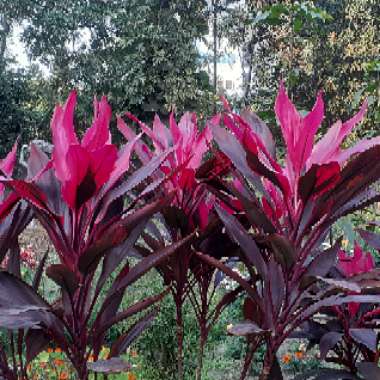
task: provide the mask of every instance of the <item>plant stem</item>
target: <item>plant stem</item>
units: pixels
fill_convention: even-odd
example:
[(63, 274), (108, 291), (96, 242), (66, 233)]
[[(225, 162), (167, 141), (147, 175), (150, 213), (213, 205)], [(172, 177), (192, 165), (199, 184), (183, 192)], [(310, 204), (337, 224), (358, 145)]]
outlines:
[(247, 352), (244, 361), (244, 365), (240, 376), (240, 380), (245, 380), (248, 374), (249, 369), (250, 369), (253, 358), (255, 352), (255, 348), (249, 343), (247, 346)]
[(274, 356), (271, 348), (269, 344), (268, 345), (264, 360), (263, 367), (262, 371), (260, 375), (259, 380), (270, 380), (269, 376), (271, 375), (271, 371), (273, 364)]
[(196, 380), (201, 380), (202, 376), (203, 363), (204, 351), (206, 340), (207, 340), (203, 333), (200, 334), (199, 342), (199, 346), (197, 363), (196, 374)]
[(177, 346), (178, 344), (177, 351), (177, 364), (178, 376), (178, 380), (183, 380), (184, 378), (183, 357), (183, 350), (184, 328), (183, 324), (182, 307), (182, 302), (178, 303), (177, 301), (176, 304), (176, 312), (177, 334)]

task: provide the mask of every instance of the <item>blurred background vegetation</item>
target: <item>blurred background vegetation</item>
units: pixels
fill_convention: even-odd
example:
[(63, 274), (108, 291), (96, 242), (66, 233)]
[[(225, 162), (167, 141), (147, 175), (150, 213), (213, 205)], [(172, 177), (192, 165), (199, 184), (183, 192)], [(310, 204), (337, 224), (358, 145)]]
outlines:
[[(327, 106), (326, 125), (340, 118), (345, 119), (354, 112), (365, 97), (369, 98), (370, 108), (369, 116), (357, 133), (370, 135), (380, 125), (379, 105), (380, 37), (379, 28), (380, 3), (376, 0), (256, 1), (250, 0), (48, 0), (0, 0), (0, 112), (2, 133), (1, 154), (8, 149), (15, 136), (21, 134), (24, 142), (34, 138), (47, 139), (49, 134), (49, 120), (55, 103), (64, 99), (70, 89), (76, 86), (81, 92), (78, 126), (88, 123), (92, 113), (89, 99), (96, 94), (108, 96), (115, 112), (130, 111), (149, 121), (156, 111), (165, 117), (171, 109), (181, 113), (185, 108), (206, 116), (213, 112), (217, 93), (224, 90), (218, 84), (226, 66), (220, 64), (232, 51), (242, 76), (234, 91), (228, 93), (236, 105), (252, 106), (270, 124), (278, 135), (273, 113), (273, 103), (279, 79), (284, 79), (291, 95), (300, 109), (310, 109), (318, 89), (324, 90)], [(19, 65), (20, 49), (25, 49), (28, 59), (27, 64)]]

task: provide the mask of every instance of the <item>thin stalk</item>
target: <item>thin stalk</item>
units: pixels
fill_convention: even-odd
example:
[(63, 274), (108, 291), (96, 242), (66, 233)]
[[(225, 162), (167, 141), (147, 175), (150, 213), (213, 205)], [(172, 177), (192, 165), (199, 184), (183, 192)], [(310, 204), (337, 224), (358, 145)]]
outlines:
[(269, 344), (268, 344), (264, 360), (263, 367), (262, 371), (260, 375), (259, 380), (270, 380), (269, 375), (270, 377), (272, 367), (273, 365), (275, 354), (274, 349), (272, 352), (272, 349)]
[(201, 380), (202, 378), (203, 363), (204, 351), (205, 345), (207, 340), (207, 336), (205, 336), (205, 334), (201, 332), (199, 340), (199, 346), (197, 362), (196, 375), (196, 380)]
[(244, 365), (240, 376), (240, 380), (245, 380), (248, 374), (254, 355), (258, 345), (256, 344), (249, 343), (248, 345), (247, 343), (247, 350), (244, 361)]
[(184, 329), (182, 310), (182, 302), (180, 299), (180, 302), (176, 301), (176, 313), (177, 335), (177, 362), (178, 380), (183, 380), (184, 378), (183, 351)]

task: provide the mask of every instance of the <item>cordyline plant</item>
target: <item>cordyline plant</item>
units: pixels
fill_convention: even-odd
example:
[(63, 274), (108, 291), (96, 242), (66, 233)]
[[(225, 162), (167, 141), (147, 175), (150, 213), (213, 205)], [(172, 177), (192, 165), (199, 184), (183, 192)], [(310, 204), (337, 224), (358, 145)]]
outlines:
[[(124, 175), (128, 171), (131, 152), (140, 135), (119, 150), (112, 144), (109, 129), (111, 110), (105, 98), (94, 102), (94, 118), (91, 126), (80, 141), (75, 134), (73, 120), (76, 101), (76, 92), (71, 92), (64, 106), (56, 106), (51, 125), (54, 149), (51, 158), (32, 145), (28, 162), (28, 179), (21, 180), (2, 177), (1, 182), (9, 187), (17, 197), (28, 202), (33, 210), (35, 216), (46, 230), (57, 252), (59, 263), (48, 266), (45, 272), (59, 287), (62, 296), (50, 305), (38, 294), (38, 286), (31, 287), (16, 276), (6, 272), (0, 272), (0, 326), (13, 331), (27, 328), (25, 362), (19, 346), (21, 372), (23, 377), (27, 376), (25, 368), (30, 361), (52, 341), (64, 351), (76, 370), (80, 379), (88, 379), (89, 371), (108, 373), (124, 371), (129, 367), (120, 357), (132, 342), (149, 324), (157, 313), (156, 306), (137, 320), (133, 325), (112, 344), (108, 360), (98, 360), (99, 353), (106, 337), (107, 331), (114, 325), (154, 305), (164, 296), (165, 292), (142, 300), (119, 312), (120, 303), (127, 288), (153, 267), (169, 257), (181, 246), (185, 247), (189, 238), (179, 239), (176, 243), (155, 252), (132, 267), (127, 259), (131, 248), (143, 230), (148, 219), (173, 199), (170, 194), (165, 198), (153, 198), (148, 189), (133, 197), (123, 197), (152, 174), (160, 163), (161, 158), (151, 161), (124, 179)], [(16, 379), (2, 367), (2, 376), (7, 379)], [(91, 354), (95, 360), (92, 364), (87, 362)], [(148, 194), (152, 200), (141, 202)]]
[[(204, 348), (210, 330), (226, 306), (235, 299), (240, 289), (227, 294), (212, 308), (212, 302), (218, 283), (214, 281), (216, 268), (199, 259), (194, 253), (199, 250), (218, 258), (232, 251), (231, 242), (221, 231), (223, 226), (211, 213), (215, 197), (207, 189), (203, 182), (208, 182), (222, 173), (225, 166), (223, 161), (218, 159), (218, 155), (202, 165), (202, 159), (209, 150), (211, 135), (209, 128), (205, 128), (200, 132), (197, 123), (196, 114), (185, 113), (178, 124), (171, 113), (168, 129), (156, 115), (154, 119), (152, 129), (127, 112), (126, 115), (139, 126), (148, 138), (148, 146), (140, 140), (135, 145), (135, 150), (142, 164), (160, 155), (169, 149), (173, 150), (160, 165), (160, 170), (155, 173), (157, 183), (163, 184), (158, 190), (165, 197), (174, 192), (172, 202), (157, 215), (157, 223), (150, 222), (142, 236), (144, 244), (136, 247), (141, 255), (148, 258), (157, 250), (169, 246), (198, 231), (197, 237), (193, 238), (192, 245), (187, 245), (156, 267), (164, 279), (164, 283), (169, 285), (176, 307), (176, 314), (178, 349), (178, 379), (184, 379), (183, 356), (184, 329), (183, 322), (183, 305), (188, 298), (194, 309), (200, 330), (198, 364), (196, 372), (196, 379), (201, 379)], [(119, 117), (117, 125), (128, 141), (135, 139), (135, 132)], [(168, 176), (167, 182), (161, 180)]]
[[(0, 268), (6, 269), (10, 273), (17, 277), (21, 277), (21, 262), (23, 259), (19, 246), (18, 237), (32, 219), (32, 212), (30, 207), (24, 202), (20, 202), (18, 196), (12, 191), (7, 193), (4, 185), (0, 183)], [(12, 331), (8, 332), (7, 342), (0, 342), (0, 374), (6, 374), (10, 378), (17, 378), (20, 369), (17, 367), (15, 358), (18, 353), (15, 348), (16, 346), (15, 337)], [(17, 160), (17, 142), (10, 153), (2, 160), (0, 160), (0, 175), (7, 177), (11, 177)], [(12, 354), (12, 364), (9, 363), (7, 355), (11, 350)], [(20, 345), (23, 341), (23, 332), (20, 332), (19, 336)], [(4, 317), (1, 314), (0, 320)], [(39, 281), (36, 277), (34, 281)]]
[[(324, 117), (324, 104), (320, 93), (312, 111), (304, 117), (298, 113), (281, 84), (275, 106), (276, 115), (281, 128), (286, 147), (285, 164), (281, 165), (276, 156), (276, 148), (268, 127), (255, 115), (247, 111), (238, 116), (228, 108), (223, 115), (214, 117), (210, 122), (214, 137), (220, 149), (232, 161), (231, 178), (224, 179), (224, 187), (240, 201), (242, 210), (237, 209), (234, 216), (221, 207), (216, 207), (217, 212), (232, 239), (240, 246), (240, 259), (245, 265), (248, 277), (244, 277), (233, 271), (223, 262), (201, 253), (196, 253), (210, 264), (214, 265), (235, 280), (248, 293), (244, 309), (246, 321), (231, 328), (229, 333), (248, 336), (249, 346), (241, 378), (245, 378), (250, 366), (253, 354), (260, 345), (265, 344), (266, 350), (261, 376), (261, 380), (282, 378), (281, 370), (276, 357), (276, 352), (285, 339), (323, 307), (336, 306), (363, 297), (369, 302), (379, 302), (378, 295), (343, 295), (342, 291), (364, 292), (358, 285), (347, 280), (338, 280), (326, 277), (336, 260), (339, 248), (338, 244), (327, 250), (322, 250), (321, 245), (333, 223), (341, 217), (379, 200), (375, 185), (380, 176), (380, 137), (361, 141), (351, 148), (343, 149), (342, 144), (355, 125), (360, 122), (366, 112), (366, 102), (354, 117), (346, 122), (336, 122), (318, 142), (314, 143), (317, 131)], [(221, 199), (225, 200), (225, 190), (219, 190)], [(221, 121), (227, 129), (219, 126)]]
[[(300, 336), (308, 338), (311, 346), (319, 343), (321, 359), (343, 366), (347, 370), (336, 371), (336, 378), (358, 379), (355, 375), (360, 373), (364, 379), (374, 379), (379, 378), (380, 372), (378, 365), (380, 351), (378, 347), (377, 319), (380, 314), (380, 307), (373, 303), (365, 303), (350, 302), (346, 304), (322, 309), (319, 315), (304, 323)], [(350, 254), (342, 250), (338, 251), (338, 261), (335, 269), (331, 270), (331, 277), (339, 280), (346, 279), (356, 284), (361, 288), (370, 288), (371, 294), (379, 294), (379, 272), (375, 267), (374, 259), (369, 252), (365, 253), (359, 245), (355, 242), (354, 253)], [(311, 378), (312, 372), (307, 375)]]

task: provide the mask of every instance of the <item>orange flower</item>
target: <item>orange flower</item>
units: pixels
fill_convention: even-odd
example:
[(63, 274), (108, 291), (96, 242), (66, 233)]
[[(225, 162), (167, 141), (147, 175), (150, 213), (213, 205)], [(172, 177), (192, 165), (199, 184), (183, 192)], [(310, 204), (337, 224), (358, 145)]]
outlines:
[(284, 364), (288, 364), (290, 363), (292, 359), (291, 354), (287, 353), (282, 356), (282, 361)]
[(296, 353), (295, 351), (295, 356), (297, 360), (302, 360), (304, 357), (304, 352), (302, 351), (297, 351)]
[(55, 353), (62, 353), (62, 352), (61, 348), (58, 347), (55, 349)]
[(135, 358), (138, 357), (138, 354), (136, 350), (132, 350), (131, 353), (131, 357)]
[(94, 362), (94, 355), (90, 355), (88, 359), (89, 362)]
[(47, 350), (48, 353), (53, 353), (53, 349), (49, 347)]
[(59, 376), (59, 380), (67, 380), (69, 377), (68, 373), (64, 371), (62, 372), (61, 372)]
[(57, 366), (63, 366), (64, 362), (62, 359), (54, 359), (54, 364)]
[(128, 380), (137, 380), (137, 376), (132, 372), (128, 372)]

